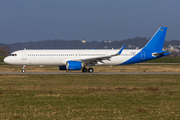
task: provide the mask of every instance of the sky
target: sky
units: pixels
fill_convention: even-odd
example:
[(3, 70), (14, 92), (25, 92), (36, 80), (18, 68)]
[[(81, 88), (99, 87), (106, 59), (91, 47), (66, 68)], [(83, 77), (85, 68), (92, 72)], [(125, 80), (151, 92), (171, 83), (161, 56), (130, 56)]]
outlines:
[(166, 38), (167, 41), (175, 39), (180, 41), (180, 14), (179, 16), (180, 8), (180, 0), (0, 0), (0, 43), (8, 43), (25, 42), (34, 41), (53, 40), (57, 39), (68, 40), (80, 40), (84, 39), (87, 41), (104, 41), (102, 40), (117, 41), (137, 37), (144, 37), (149, 38), (156, 32), (159, 27), (168, 27)]

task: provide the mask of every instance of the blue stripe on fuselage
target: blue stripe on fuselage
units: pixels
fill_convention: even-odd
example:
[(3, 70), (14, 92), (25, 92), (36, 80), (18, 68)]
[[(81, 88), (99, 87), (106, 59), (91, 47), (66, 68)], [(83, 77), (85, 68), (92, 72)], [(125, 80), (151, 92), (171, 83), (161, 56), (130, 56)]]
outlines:
[(137, 63), (147, 61), (153, 59), (159, 58), (165, 56), (170, 54), (163, 54), (156, 57), (151, 55), (153, 54), (151, 53), (154, 53), (154, 51), (148, 50), (143, 50), (143, 48), (140, 52), (133, 57), (123, 63), (119, 64), (120, 65), (124, 65)]

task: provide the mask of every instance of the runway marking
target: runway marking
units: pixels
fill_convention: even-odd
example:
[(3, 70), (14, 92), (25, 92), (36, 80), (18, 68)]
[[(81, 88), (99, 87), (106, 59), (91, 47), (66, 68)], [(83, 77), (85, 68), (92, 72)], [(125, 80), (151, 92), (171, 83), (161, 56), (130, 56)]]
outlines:
[(16, 74), (20, 75), (21, 73), (21, 75), (32, 74), (91, 74), (89, 75), (94, 74), (180, 74), (180, 72), (97, 72), (89, 73), (75, 72), (27, 72), (23, 73), (19, 72), (0, 72), (0, 74)]

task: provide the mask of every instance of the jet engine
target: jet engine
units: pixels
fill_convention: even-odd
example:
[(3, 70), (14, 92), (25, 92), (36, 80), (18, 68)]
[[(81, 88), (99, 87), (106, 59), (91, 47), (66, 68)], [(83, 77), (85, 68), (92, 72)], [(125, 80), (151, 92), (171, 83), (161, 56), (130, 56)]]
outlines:
[(67, 60), (66, 65), (59, 66), (59, 70), (81, 70), (81, 68), (85, 65), (80, 61), (68, 61)]
[(66, 65), (61, 65), (63, 66), (59, 66), (59, 70), (67, 70), (66, 67)]
[(83, 67), (83, 65), (81, 61), (67, 61), (66, 64), (66, 69), (69, 70), (81, 70), (81, 67)]

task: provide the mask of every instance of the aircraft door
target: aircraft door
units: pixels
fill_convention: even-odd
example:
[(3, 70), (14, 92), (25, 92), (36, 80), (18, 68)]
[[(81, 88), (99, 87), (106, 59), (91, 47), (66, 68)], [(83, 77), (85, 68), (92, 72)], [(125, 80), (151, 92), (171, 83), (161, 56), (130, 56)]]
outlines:
[(110, 54), (109, 53), (105, 53), (105, 56), (109, 56)]
[(26, 60), (26, 50), (25, 48), (22, 52), (22, 60)]
[(77, 58), (81, 58), (81, 53), (75, 53), (75, 57)]
[(141, 59), (145, 59), (145, 51), (141, 51)]

